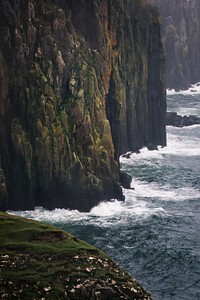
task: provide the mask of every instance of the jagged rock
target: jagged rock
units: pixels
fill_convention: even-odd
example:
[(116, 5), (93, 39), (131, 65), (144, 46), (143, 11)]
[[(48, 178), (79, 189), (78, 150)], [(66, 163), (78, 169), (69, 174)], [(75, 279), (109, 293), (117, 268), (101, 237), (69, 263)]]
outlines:
[(200, 117), (194, 115), (184, 116), (179, 115), (175, 112), (167, 112), (166, 115), (166, 125), (169, 125), (177, 127), (181, 127), (188, 126), (196, 124), (200, 124)]
[(120, 180), (121, 184), (124, 188), (129, 189), (131, 188), (131, 185), (132, 177), (128, 174), (122, 171), (120, 171)]
[(122, 157), (125, 158), (129, 159), (131, 156), (131, 154), (134, 152), (130, 152), (123, 154)]
[(102, 200), (117, 198), (123, 200), (124, 198), (120, 184), (119, 167), (119, 155), (128, 151), (135, 151), (149, 144), (166, 145), (165, 120), (166, 103), (165, 99), (164, 58), (160, 35), (159, 12), (150, 6), (146, 0), (137, 1), (127, 0), (122, 1), (76, 0), (19, 1), (1, 0), (0, 11), (0, 153), (7, 186), (9, 209), (33, 209), (38, 205), (50, 209), (57, 207), (88, 211)]

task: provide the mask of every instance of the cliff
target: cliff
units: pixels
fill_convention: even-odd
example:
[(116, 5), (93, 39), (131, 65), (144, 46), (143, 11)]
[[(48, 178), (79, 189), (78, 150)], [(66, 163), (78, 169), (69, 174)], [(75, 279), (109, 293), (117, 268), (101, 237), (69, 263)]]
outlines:
[(191, 83), (195, 83), (200, 81), (200, 76), (199, 72), (200, 66), (200, 53), (199, 49), (200, 41), (200, 4), (199, 0), (158, 0), (150, 0), (150, 2), (155, 4), (160, 8), (162, 19), (162, 34), (164, 46), (166, 54), (166, 84), (168, 88), (183, 89), (187, 89)]
[(6, 185), (4, 173), (1, 167), (1, 160), (0, 163), (0, 211), (5, 211), (7, 206), (7, 200), (8, 196), (7, 194)]
[(101, 251), (90, 245), (55, 227), (26, 219), (2, 213), (0, 213), (0, 237), (1, 241), (0, 250), (1, 277), (0, 280), (0, 298), (3, 299), (71, 299), (99, 299), (103, 300), (116, 299), (120, 299), (151, 300), (150, 296), (127, 272), (123, 272), (116, 263), (115, 263)]
[(147, 4), (147, 1), (85, 0), (47, 0), (43, 1), (35, 0), (0, 0), (0, 149), (1, 165), (5, 176), (8, 198), (8, 208), (16, 210), (29, 209), (40, 206), (50, 209), (57, 207), (76, 209), (87, 211), (101, 200), (115, 198), (123, 200), (120, 178), (119, 163), (119, 155), (129, 150), (135, 151), (144, 146), (166, 144), (165, 127), (165, 103), (164, 60), (160, 34), (160, 28), (158, 11)]

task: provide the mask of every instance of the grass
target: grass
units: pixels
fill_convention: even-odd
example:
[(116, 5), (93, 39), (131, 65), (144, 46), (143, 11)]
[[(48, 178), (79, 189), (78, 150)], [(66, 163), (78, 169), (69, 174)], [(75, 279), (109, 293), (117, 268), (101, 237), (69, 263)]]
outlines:
[[(95, 299), (92, 295), (101, 289), (108, 289), (112, 294), (114, 299), (119, 299), (119, 295), (124, 295), (132, 293), (131, 288), (138, 291), (139, 298), (134, 294), (135, 299), (151, 299), (141, 297), (141, 295), (148, 295), (136, 282), (128, 273), (124, 273), (114, 262), (101, 251), (85, 242), (80, 240), (68, 233), (53, 226), (16, 216), (0, 212), (0, 299), (39, 299), (43, 298), (48, 299)], [(108, 299), (107, 296), (102, 296), (102, 299)], [(127, 300), (133, 298), (123, 298)]]

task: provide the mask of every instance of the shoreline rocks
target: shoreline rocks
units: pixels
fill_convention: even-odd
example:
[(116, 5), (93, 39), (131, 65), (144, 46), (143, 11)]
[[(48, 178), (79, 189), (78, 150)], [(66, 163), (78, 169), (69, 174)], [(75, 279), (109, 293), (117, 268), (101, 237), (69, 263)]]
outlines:
[(199, 117), (195, 115), (183, 116), (179, 115), (175, 112), (167, 112), (166, 115), (166, 125), (170, 125), (176, 127), (181, 127), (194, 125), (196, 124), (200, 124), (200, 117)]

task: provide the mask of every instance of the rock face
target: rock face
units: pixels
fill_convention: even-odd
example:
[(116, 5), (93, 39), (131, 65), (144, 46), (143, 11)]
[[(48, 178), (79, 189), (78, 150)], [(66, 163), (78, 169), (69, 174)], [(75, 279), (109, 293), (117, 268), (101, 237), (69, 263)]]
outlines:
[(160, 8), (162, 19), (162, 34), (166, 56), (166, 84), (168, 88), (183, 89), (187, 89), (191, 83), (197, 83), (200, 79), (199, 71), (200, 67), (200, 53), (199, 49), (200, 41), (200, 1), (198, 0), (150, 0), (150, 2), (155, 4)]
[(7, 192), (6, 188), (5, 177), (3, 171), (1, 167), (1, 160), (0, 162), (0, 211), (5, 211), (7, 206)]
[(32, 209), (38, 205), (50, 209), (57, 207), (76, 209), (87, 211), (101, 200), (114, 198), (123, 199), (121, 187), (118, 160), (121, 153), (129, 150), (134, 151), (150, 143), (154, 145), (166, 143), (165, 126), (165, 108), (164, 59), (160, 36), (160, 28), (158, 12), (144, 1), (75, 0), (71, 1), (64, 0), (44, 1), (27, 0), (23, 1), (0, 0), (0, 151), (2, 167), (5, 176), (8, 195), (8, 208), (16, 210), (21, 209)]

